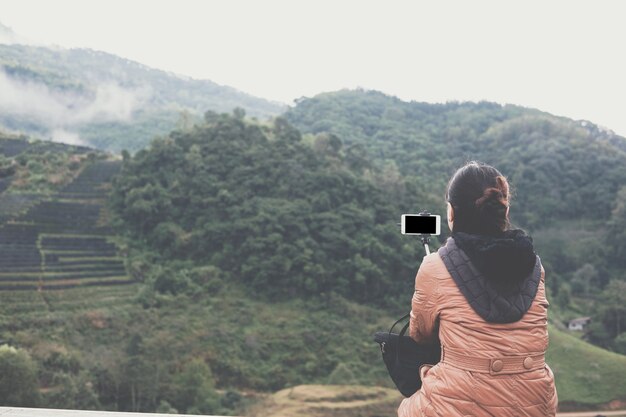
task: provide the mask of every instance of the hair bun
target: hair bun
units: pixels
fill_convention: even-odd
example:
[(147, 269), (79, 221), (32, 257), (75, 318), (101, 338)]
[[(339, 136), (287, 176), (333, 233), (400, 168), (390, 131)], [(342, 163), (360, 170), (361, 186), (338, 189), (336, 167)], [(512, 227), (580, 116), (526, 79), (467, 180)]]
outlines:
[(483, 211), (487, 209), (495, 209), (506, 208), (507, 204), (505, 195), (502, 190), (494, 187), (484, 189), (483, 195), (475, 201), (475, 205), (479, 210)]
[(508, 220), (508, 211), (510, 195), (510, 188), (507, 180), (498, 170), (491, 166), (477, 162), (472, 161), (457, 170), (451, 178), (446, 191), (446, 198), (454, 210), (454, 230), (476, 234), (497, 234), (506, 230), (509, 225)]

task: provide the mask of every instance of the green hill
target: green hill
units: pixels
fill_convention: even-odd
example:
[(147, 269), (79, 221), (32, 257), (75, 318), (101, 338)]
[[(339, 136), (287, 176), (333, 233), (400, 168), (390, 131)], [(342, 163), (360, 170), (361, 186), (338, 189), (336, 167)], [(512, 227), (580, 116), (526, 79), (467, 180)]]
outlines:
[[(209, 354), (211, 366), (219, 386), (271, 390), (304, 383), (326, 383), (340, 379), (362, 384), (390, 384), (370, 335), (392, 323), (392, 318), (408, 307), (410, 287), (418, 261), (418, 243), (399, 237), (393, 214), (436, 201), (437, 184), (389, 169), (388, 162), (370, 158), (331, 133), (302, 136), (281, 119), (261, 125), (233, 115), (207, 117), (206, 123), (185, 131), (178, 131), (127, 160), (114, 188), (112, 204), (124, 225), (138, 257), (151, 264), (162, 263), (162, 269), (154, 269), (146, 274), (149, 292), (142, 299), (145, 306), (156, 307), (164, 317), (184, 315), (184, 307), (161, 301), (163, 297), (191, 297), (198, 293), (218, 291), (217, 309), (224, 314), (207, 322), (235, 346), (246, 346), (226, 356)], [(549, 361), (562, 377), (558, 384), (564, 404), (600, 404), (626, 396), (626, 388), (613, 379), (621, 375), (623, 356), (602, 350), (557, 330), (565, 316), (575, 311), (593, 311), (599, 324), (610, 329), (611, 313), (622, 310), (601, 310), (609, 302), (613, 283), (620, 284), (619, 267), (601, 247), (610, 217), (605, 213), (602, 221), (564, 224), (556, 232), (539, 221), (535, 227), (553, 295), (562, 292), (553, 302), (553, 339)], [(578, 140), (566, 122), (542, 114), (540, 124), (528, 123), (527, 129), (541, 129), (525, 143), (529, 147)], [(605, 396), (579, 395), (592, 384), (604, 383), (577, 377), (580, 367), (569, 365), (583, 351), (606, 383)], [(596, 279), (577, 270), (587, 262), (593, 262), (599, 255), (610, 267), (586, 300), (574, 285), (575, 280)], [(607, 141), (597, 138), (618, 159), (624, 156)], [(625, 173), (609, 163), (603, 166), (618, 177)], [(195, 316), (208, 317), (208, 307), (197, 306)], [(584, 159), (585, 147), (573, 150), (572, 158)], [(598, 204), (602, 194), (590, 195), (589, 205)], [(581, 242), (571, 238), (574, 225), (581, 234)], [(581, 169), (582, 180), (594, 181), (592, 175)], [(202, 278), (201, 269), (206, 267), (210, 277)], [(210, 340), (202, 351), (213, 351)], [(501, 138), (486, 126), (485, 133)], [(520, 214), (529, 217), (520, 201)], [(575, 207), (573, 213), (582, 213), (585, 209)], [(563, 301), (568, 290), (572, 299)], [(602, 230), (590, 233), (597, 224)], [(224, 330), (232, 325), (237, 331)]]
[[(535, 238), (536, 245), (548, 272), (547, 282), (558, 316), (563, 320), (581, 316), (594, 316), (599, 319), (586, 337), (601, 346), (617, 349), (616, 339), (621, 332), (618, 319), (602, 305), (615, 288), (624, 286), (624, 258), (626, 242), (623, 232), (626, 221), (626, 190), (626, 139), (599, 128), (589, 121), (576, 121), (525, 108), (485, 102), (433, 104), (403, 101), (374, 91), (344, 90), (302, 99), (284, 116), (302, 131), (317, 135), (337, 135), (343, 142), (346, 149), (358, 150), (379, 169), (404, 180), (415, 180), (427, 194), (436, 196), (436, 205), (420, 202), (415, 207), (427, 207), (433, 212), (445, 213), (443, 197), (447, 180), (455, 169), (466, 161), (475, 159), (495, 165), (509, 178), (513, 188), (511, 215), (513, 223), (527, 229)], [(626, 311), (620, 310), (618, 317), (626, 317)]]
[[(555, 375), (559, 400), (559, 411), (608, 409), (609, 403), (616, 399), (624, 399), (626, 392), (624, 377), (626, 373), (626, 356), (615, 354), (593, 346), (551, 326), (549, 327), (550, 347), (547, 354), (547, 361)], [(294, 416), (310, 417), (331, 415), (336, 416), (367, 416), (394, 415), (402, 398), (399, 392), (389, 388), (348, 385), (349, 381), (343, 381), (343, 385), (302, 385), (282, 390), (265, 398), (258, 404), (249, 409), (247, 415), (262, 417), (277, 416), (289, 417)]]
[(275, 115), (283, 110), (283, 105), (246, 94), (231, 87), (219, 85), (209, 80), (197, 80), (158, 70), (103, 52), (85, 49), (72, 49), (0, 43), (0, 85), (4, 94), (0, 99), (0, 126), (36, 137), (86, 145), (117, 152), (123, 149), (134, 151), (146, 146), (155, 136), (166, 134), (179, 124), (192, 123), (208, 110), (223, 112), (239, 107), (244, 109), (252, 116), (263, 118)]
[[(165, 260), (183, 260), (210, 264), (272, 299), (297, 296), (305, 297), (335, 292), (349, 298), (381, 304), (408, 287), (393, 278), (413, 274), (414, 251), (397, 232), (397, 214), (427, 198), (414, 183), (397, 182), (388, 184), (382, 173), (365, 177), (353, 169), (344, 159), (340, 142), (330, 142), (323, 148), (312, 147), (302, 142), (299, 132), (279, 118), (270, 125), (261, 125), (235, 116), (221, 115), (188, 131), (176, 131), (166, 139), (156, 141), (125, 164), (113, 190), (112, 205), (132, 237), (142, 239)], [(172, 273), (168, 280), (158, 284), (162, 291), (177, 292), (177, 277)]]
[(582, 404), (592, 410), (596, 404), (605, 404), (617, 399), (626, 400), (626, 356), (613, 353), (584, 342), (564, 331), (557, 330), (553, 325), (549, 327), (550, 344), (546, 359), (555, 374), (559, 399), (560, 410), (579, 409)]
[(301, 100), (285, 114), (286, 119), (304, 133), (328, 133), (336, 135), (348, 146), (362, 147), (373, 161), (381, 165), (394, 164), (402, 175), (420, 178), (425, 187), (438, 195), (443, 195), (446, 182), (453, 171), (466, 161), (476, 159), (496, 166), (507, 175), (514, 185), (517, 196), (512, 212), (515, 221), (525, 227), (535, 229), (557, 219), (588, 218), (607, 220), (619, 189), (626, 181), (626, 139), (601, 129), (587, 121), (575, 121), (527, 108), (486, 102), (433, 104), (403, 101), (376, 91), (342, 90)]
[[(341, 137), (333, 130), (302, 134), (281, 116), (265, 123), (246, 118), (240, 109), (232, 114), (206, 113), (202, 123), (177, 129), (134, 155), (124, 154), (121, 164), (87, 151), (72, 172), (70, 158), (46, 165), (34, 154), (24, 153), (24, 142), (6, 142), (8, 195), (20, 195), (15, 186), (36, 190), (37, 199), (12, 212), (10, 226), (24, 229), (19, 234), (39, 265), (6, 282), (30, 286), (31, 290), (0, 290), (0, 339), (28, 353), (39, 369), (40, 405), (57, 407), (238, 415), (285, 408), (304, 413), (301, 402), (312, 401), (308, 387), (280, 391), (304, 385), (349, 385), (346, 391), (325, 386), (314, 391), (352, 415), (383, 414), (396, 407), (391, 384), (372, 336), (409, 308), (413, 278), (423, 252), (418, 242), (398, 234), (398, 214), (419, 208), (442, 209), (444, 180), (466, 155), (506, 165), (518, 193), (514, 208), (518, 219), (532, 231), (546, 269), (552, 311), (548, 360), (555, 372), (562, 407), (588, 407), (626, 399), (624, 356), (594, 346), (560, 330), (573, 314), (594, 315), (594, 326), (583, 336), (617, 352), (623, 335), (622, 268), (615, 247), (603, 245), (624, 221), (622, 179), (626, 174), (620, 137), (532, 110), (473, 103), (432, 106), (402, 102), (376, 93), (340, 92), (339, 116), (361, 121), (364, 136)], [(369, 107), (374, 106), (391, 115), (396, 106), (422, 112), (427, 124), (396, 116), (395, 122)], [(49, 171), (64, 173), (62, 184), (33, 185)], [(468, 124), (476, 134), (449, 138), (443, 133)], [(127, 273), (125, 286), (111, 273), (123, 258)], [(75, 204), (100, 206), (86, 213), (73, 215)], [(114, 167), (120, 172), (112, 181), (107, 207), (102, 205)], [(552, 185), (531, 195), (521, 187), (544, 186), (547, 180)], [(77, 286), (62, 290), (45, 287), (67, 283)], [(534, 207), (552, 207), (537, 219)], [(366, 103), (350, 109), (350, 99)], [(67, 275), (57, 284), (57, 268)], [(588, 218), (591, 208), (599, 209), (595, 218)]]

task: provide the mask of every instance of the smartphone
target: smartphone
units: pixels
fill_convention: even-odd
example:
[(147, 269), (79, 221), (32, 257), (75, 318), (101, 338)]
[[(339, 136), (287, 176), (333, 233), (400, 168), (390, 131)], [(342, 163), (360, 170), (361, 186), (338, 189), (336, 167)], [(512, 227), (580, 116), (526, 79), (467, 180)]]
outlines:
[(409, 235), (439, 235), (441, 231), (441, 219), (439, 215), (402, 214), (401, 219), (401, 233)]

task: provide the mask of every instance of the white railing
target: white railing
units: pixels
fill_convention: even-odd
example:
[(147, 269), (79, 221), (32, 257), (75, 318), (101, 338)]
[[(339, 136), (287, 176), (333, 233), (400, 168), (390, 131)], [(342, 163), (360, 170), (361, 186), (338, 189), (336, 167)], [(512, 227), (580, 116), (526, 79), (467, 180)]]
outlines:
[[(0, 417), (170, 417), (174, 416), (183, 417), (193, 417), (189, 415), (182, 415), (143, 413), (120, 412), (100, 411), (87, 411), (71, 410), (49, 409), (6, 407), (0, 407)], [(220, 417), (218, 416), (196, 416), (195, 417)]]
[[(27, 408), (7, 407), (0, 407), (0, 417), (170, 417), (174, 416), (181, 417), (221, 417), (219, 416), (200, 416), (164, 414), (146, 413), (117, 412), (103, 411), (88, 411), (70, 410), (48, 409)], [(600, 415), (608, 417), (611, 416), (619, 417), (626, 416), (626, 410), (616, 411), (574, 412), (569, 412), (557, 413), (557, 417), (594, 417)]]

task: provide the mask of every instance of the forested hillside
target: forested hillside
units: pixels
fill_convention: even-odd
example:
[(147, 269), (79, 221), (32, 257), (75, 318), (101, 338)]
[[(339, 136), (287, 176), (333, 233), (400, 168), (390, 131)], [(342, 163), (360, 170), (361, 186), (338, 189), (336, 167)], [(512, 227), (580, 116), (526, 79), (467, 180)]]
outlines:
[[(548, 283), (558, 316), (564, 320), (578, 316), (594, 316), (594, 323), (586, 337), (595, 343), (626, 353), (622, 322), (626, 315), (622, 299), (615, 299), (609, 308), (606, 303), (616, 293), (625, 293), (624, 266), (626, 240), (624, 238), (626, 185), (626, 139), (599, 128), (588, 121), (575, 121), (516, 106), (502, 106), (491, 102), (432, 104), (402, 101), (374, 91), (349, 91), (345, 90), (302, 100), (284, 116), (305, 133), (338, 135), (348, 146), (359, 147), (382, 169), (398, 171), (401, 179), (413, 179), (434, 195), (443, 196), (446, 182), (454, 170), (468, 160), (479, 160), (497, 166), (511, 181), (514, 193), (511, 215), (514, 223), (529, 230), (534, 237), (549, 274)], [(432, 211), (445, 212), (441, 197)]]
[[(320, 136), (312, 146), (303, 143), (300, 133), (279, 117), (270, 125), (261, 125), (245, 120), (242, 113), (232, 116), (207, 113), (207, 122), (188, 131), (173, 132), (168, 139), (154, 141), (149, 150), (140, 151), (132, 160), (127, 159), (112, 196), (113, 207), (136, 237), (144, 239), (164, 259), (186, 259), (213, 265), (258, 292), (272, 298), (299, 297), (336, 293), (351, 299), (372, 302), (382, 305), (387, 297), (400, 294), (407, 285), (394, 277), (412, 275), (416, 250), (398, 233), (397, 214), (429, 199), (415, 183), (405, 182), (373, 170), (363, 175), (362, 161), (351, 157), (350, 149), (343, 151), (341, 141), (334, 137)], [(176, 292), (176, 275), (173, 270), (168, 278), (171, 283), (159, 282), (161, 289)]]
[(503, 106), (490, 102), (433, 104), (403, 101), (374, 91), (353, 91), (346, 90), (301, 100), (284, 117), (304, 133), (318, 134), (324, 132), (335, 134), (347, 145), (360, 145), (378, 165), (395, 164), (403, 176), (419, 177), (425, 186), (437, 194), (442, 195), (447, 180), (454, 169), (469, 160), (475, 159), (495, 165), (512, 180), (517, 196), (513, 212), (514, 220), (521, 225), (532, 229), (549, 224), (555, 220), (585, 218), (591, 220), (607, 220), (615, 204), (617, 191), (626, 181), (626, 139), (602, 130), (589, 122), (556, 117), (539, 111), (510, 105)]
[[(529, 230), (534, 237), (549, 274), (548, 285), (561, 319), (592, 315), (595, 319), (587, 338), (595, 343), (626, 353), (623, 342), (626, 338), (619, 324), (626, 312), (615, 300), (609, 309), (605, 304), (616, 291), (624, 293), (624, 256), (626, 243), (623, 232), (625, 223), (626, 139), (599, 128), (589, 121), (575, 121), (516, 106), (503, 106), (493, 103), (448, 103), (444, 104), (410, 103), (373, 91), (349, 91), (345, 90), (302, 100), (284, 116), (305, 133), (338, 135), (350, 146), (358, 147), (381, 169), (420, 184), (429, 193), (443, 197), (446, 182), (454, 170), (468, 160), (479, 160), (494, 165), (507, 175), (513, 186), (514, 197), (511, 214), (514, 223)], [(439, 205), (430, 210), (444, 212), (443, 198), (439, 198)]]
[[(285, 398), (285, 391), (264, 399), (270, 393), (303, 384), (391, 386), (372, 334), (387, 327), (409, 308), (414, 277), (424, 250), (417, 239), (399, 234), (399, 214), (424, 209), (443, 214), (445, 183), (454, 169), (470, 158), (492, 163), (508, 175), (515, 190), (513, 220), (531, 232), (547, 272), (551, 343), (547, 358), (556, 375), (562, 407), (595, 407), (626, 398), (625, 285), (624, 277), (626, 206), (624, 139), (584, 122), (576, 122), (529, 109), (485, 103), (411, 104), (376, 92), (342, 91), (302, 100), (284, 116), (263, 122), (247, 117), (241, 108), (228, 115), (207, 111), (197, 125), (185, 124), (133, 155), (124, 151), (121, 164), (83, 148), (56, 156), (24, 151), (46, 143), (27, 144), (13, 137), (2, 144), (5, 157), (0, 169), (19, 205), (5, 220), (35, 229), (59, 219), (42, 215), (59, 205), (87, 204), (91, 198), (83, 180), (96, 177), (93, 169), (114, 162), (120, 173), (112, 180), (107, 209), (61, 240), (58, 229), (26, 243), (44, 255), (43, 283), (22, 271), (20, 277), (32, 287), (43, 284), (44, 292), (0, 289), (0, 296), (14, 301), (1, 303), (0, 339), (12, 347), (0, 347), (0, 367), (20, 362), (20, 404), (72, 408), (240, 415), (285, 404), (299, 410), (307, 409), (308, 387), (296, 388), (297, 396)], [(350, 399), (359, 415), (378, 415), (392, 412), (395, 400), (389, 391), (352, 387), (335, 400), (330, 390), (316, 388), (329, 402)], [(71, 262), (89, 270), (74, 274), (74, 282), (97, 283), (61, 291), (49, 287)], [(565, 334), (568, 319), (579, 316), (594, 317), (586, 332)], [(127, 274), (125, 286), (105, 274), (120, 270), (121, 259)], [(89, 240), (101, 226), (108, 234), (106, 242)], [(87, 244), (95, 244), (102, 253), (89, 257)], [(98, 185), (96, 200), (109, 190)]]
[[(466, 144), (458, 137), (456, 146), (469, 149), (462, 157), (440, 144), (438, 132), (452, 115), (432, 116), (432, 130), (413, 147), (402, 144), (406, 137), (392, 135), (381, 144), (371, 138), (348, 138), (344, 144), (338, 130), (302, 135), (281, 117), (266, 125), (245, 118), (240, 110), (231, 115), (207, 113), (203, 124), (173, 133), (132, 157), (126, 155), (122, 172), (115, 182), (111, 201), (131, 244), (131, 261), (142, 274), (145, 286), (140, 299), (145, 309), (154, 309), (164, 321), (174, 311), (186, 311), (172, 300), (198, 299), (196, 310), (217, 312), (207, 320), (209, 335), (217, 325), (221, 335), (244, 350), (217, 354), (212, 340), (205, 341), (210, 365), (219, 387), (245, 387), (269, 391), (303, 383), (335, 383), (388, 384), (375, 348), (368, 340), (372, 332), (391, 323), (391, 318), (408, 308), (413, 280), (422, 251), (418, 241), (400, 235), (396, 224), (401, 213), (422, 209), (444, 210), (443, 189), (449, 174), (468, 157), (510, 164), (516, 167), (534, 167), (535, 176), (528, 179), (528, 187), (543, 185), (541, 179), (549, 175), (557, 192), (566, 187), (577, 190), (566, 175), (574, 175), (583, 184), (597, 184), (586, 196), (589, 206), (600, 207), (603, 197), (616, 204), (625, 155), (614, 145), (623, 139), (585, 128), (578, 123), (519, 108), (508, 109), (486, 104), (449, 105), (458, 117), (483, 127), (479, 136)], [(607, 209), (587, 220), (587, 207), (567, 207), (569, 201), (554, 200), (554, 211), (534, 221), (532, 207), (549, 204), (550, 195), (535, 192), (532, 205), (517, 182), (518, 171), (507, 172), (517, 190), (516, 215), (534, 236), (548, 272), (554, 340), (549, 354), (565, 404), (595, 404), (626, 396), (625, 387), (616, 382), (626, 370), (626, 357), (596, 349), (572, 336), (562, 335), (567, 318), (592, 313), (595, 325), (585, 337), (607, 348), (620, 352), (623, 333), (615, 324), (624, 318), (621, 270), (612, 248), (604, 244), (623, 211)], [(566, 162), (559, 154), (549, 170), (531, 158), (524, 165), (514, 157), (524, 150), (538, 148), (547, 145), (541, 160), (549, 161), (551, 152), (570, 152)], [(338, 96), (405, 104), (377, 93), (341, 92)], [(599, 372), (583, 378), (576, 357), (586, 354)], [(594, 396), (584, 394), (598, 377), (605, 381)], [(476, 154), (481, 148), (473, 140), (490, 143), (490, 154)], [(363, 119), (346, 98), (345, 113)], [(575, 172), (567, 163), (571, 160), (589, 164)], [(239, 331), (227, 331), (220, 324), (234, 320)], [(600, 182), (590, 166), (609, 171)], [(410, 163), (423, 174), (414, 176), (408, 169)], [(433, 152), (428, 158), (418, 153)]]
[(82, 144), (117, 152), (126, 149), (134, 151), (146, 146), (155, 136), (166, 134), (178, 125), (193, 124), (206, 110), (229, 111), (236, 107), (244, 108), (250, 115), (262, 118), (277, 114), (283, 110), (283, 105), (249, 95), (230, 87), (220, 85), (208, 80), (197, 80), (151, 68), (144, 65), (103, 52), (85, 49), (72, 49), (14, 44), (2, 44), (0, 40), (0, 126), (46, 140), (50, 138), (67, 143)]

